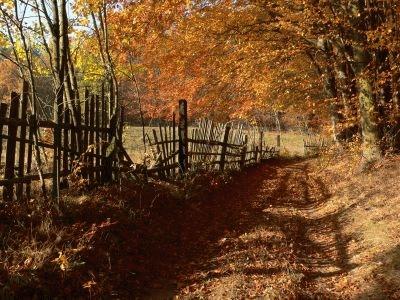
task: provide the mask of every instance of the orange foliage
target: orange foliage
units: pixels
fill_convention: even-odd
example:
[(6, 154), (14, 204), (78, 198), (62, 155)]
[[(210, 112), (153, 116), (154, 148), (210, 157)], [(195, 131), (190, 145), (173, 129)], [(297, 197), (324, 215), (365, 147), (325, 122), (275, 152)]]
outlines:
[[(118, 59), (120, 75), (133, 74), (140, 80), (144, 107), (150, 117), (167, 116), (176, 105), (176, 100), (182, 98), (189, 99), (192, 116), (209, 115), (219, 119), (250, 117), (255, 118), (259, 114), (288, 107), (294, 109), (308, 110), (310, 101), (321, 98), (321, 90), (319, 80), (308, 59), (297, 47), (285, 47), (290, 43), (297, 43), (298, 39), (293, 33), (292, 29), (284, 30), (285, 22), (283, 17), (278, 23), (272, 13), (275, 9), (271, 7), (263, 7), (257, 0), (253, 5), (240, 1), (233, 5), (229, 0), (207, 5), (203, 2), (187, 1), (147, 1), (141, 2), (119, 1), (120, 8), (112, 10), (109, 20), (112, 34), (112, 49)], [(279, 5), (274, 13), (282, 13), (287, 7)], [(291, 18), (298, 18), (292, 13)]]
[(17, 67), (11, 62), (7, 60), (0, 60), (0, 99), (3, 103), (3, 101), (8, 102), (11, 91), (14, 91), (19, 90), (21, 85)]

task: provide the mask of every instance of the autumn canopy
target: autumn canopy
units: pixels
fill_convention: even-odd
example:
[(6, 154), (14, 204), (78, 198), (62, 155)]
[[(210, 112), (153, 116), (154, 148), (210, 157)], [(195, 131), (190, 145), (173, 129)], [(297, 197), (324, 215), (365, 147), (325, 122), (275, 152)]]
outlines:
[(192, 117), (206, 116), (219, 120), (244, 119), (257, 123), (273, 112), (283, 111), (292, 118), (301, 117), (318, 119), (320, 127), (327, 129), (337, 142), (360, 137), (365, 161), (377, 160), (384, 152), (397, 150), (400, 144), (399, 125), (399, 25), (400, 7), (396, 0), (334, 0), (326, 1), (310, 0), (196, 1), (164, 0), (126, 1), (7, 0), (0, 3), (0, 63), (3, 71), (0, 75), (0, 98), (16, 87), (18, 76), (30, 81), (34, 100), (31, 108), (41, 114), (52, 115), (64, 97), (70, 102), (76, 92), (87, 86), (97, 90), (106, 85), (114, 108), (120, 104), (127, 107), (131, 121), (137, 119), (141, 110), (146, 118), (169, 118), (178, 98), (188, 98)]

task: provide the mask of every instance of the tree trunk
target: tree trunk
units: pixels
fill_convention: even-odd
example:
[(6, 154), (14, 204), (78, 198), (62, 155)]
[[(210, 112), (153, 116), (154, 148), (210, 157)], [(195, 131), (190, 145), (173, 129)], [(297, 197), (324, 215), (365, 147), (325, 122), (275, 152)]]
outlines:
[(378, 120), (376, 103), (373, 91), (373, 83), (369, 76), (364, 73), (358, 76), (357, 81), (358, 88), (359, 92), (360, 112), (360, 123), (362, 131), (362, 148), (363, 158), (368, 162), (376, 161), (381, 158), (381, 153)]
[(338, 125), (342, 122), (343, 118), (340, 112), (340, 108), (338, 102), (338, 96), (337, 83), (333, 66), (333, 51), (331, 42), (323, 39), (319, 39), (318, 43), (324, 55), (325, 61), (325, 66), (323, 69), (323, 73), (322, 75), (324, 80), (323, 85), (326, 96), (329, 100), (329, 109), (331, 121), (332, 129), (332, 137), (335, 143), (339, 143), (338, 134)]
[(369, 48), (367, 37), (365, 32), (370, 29), (377, 27), (377, 19), (370, 15), (365, 2), (356, 0), (350, 2), (350, 22), (353, 27), (351, 34), (353, 40), (351, 49), (353, 58), (352, 67), (354, 71), (356, 79), (360, 109), (360, 124), (362, 132), (362, 155), (365, 163), (369, 163), (377, 160), (381, 158), (382, 154), (380, 142), (381, 138), (379, 131), (378, 105), (376, 97), (374, 93), (375, 74), (371, 65), (373, 64), (373, 54)]

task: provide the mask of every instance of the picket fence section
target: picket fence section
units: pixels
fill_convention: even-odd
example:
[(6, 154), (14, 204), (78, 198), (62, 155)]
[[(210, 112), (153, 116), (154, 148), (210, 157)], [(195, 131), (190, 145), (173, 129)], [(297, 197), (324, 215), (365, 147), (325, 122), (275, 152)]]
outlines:
[(159, 126), (158, 130), (153, 129), (152, 136), (147, 135), (147, 139), (152, 151), (153, 155), (154, 164), (148, 168), (148, 172), (152, 173), (156, 173), (161, 177), (166, 177), (175, 176), (190, 171), (195, 171), (199, 169), (211, 169), (223, 171), (227, 169), (233, 169), (240, 170), (251, 164), (255, 164), (278, 155), (279, 149), (275, 147), (269, 147), (263, 140), (264, 132), (258, 128), (245, 129), (243, 125), (222, 124), (206, 119), (198, 120), (189, 130), (187, 122), (187, 104), (185, 100), (181, 100), (179, 112), (179, 124), (176, 124), (176, 118), (174, 113), (172, 120), (172, 124), (165, 126)]
[[(256, 128), (246, 129), (242, 125), (222, 124), (205, 119), (199, 120), (189, 132), (187, 110), (187, 103), (184, 99), (179, 102), (179, 115), (177, 121), (174, 113), (172, 123), (168, 126), (161, 126), (146, 137), (153, 153), (153, 164), (134, 164), (122, 145), (123, 117), (123, 108), (112, 109), (107, 100), (103, 89), (100, 95), (91, 94), (86, 90), (82, 100), (77, 96), (74, 102), (64, 106), (61, 120), (56, 122), (48, 120), (40, 120), (30, 111), (28, 85), (24, 82), (22, 94), (12, 93), (10, 104), (0, 103), (0, 171), (3, 175), (0, 184), (3, 188), (3, 200), (30, 198), (33, 182), (39, 182), (43, 193), (46, 194), (48, 184), (47, 179), (51, 179), (52, 197), (58, 197), (61, 189), (68, 186), (71, 175), (90, 184), (100, 184), (116, 180), (124, 174), (130, 174), (137, 178), (139, 174), (154, 175), (164, 179), (179, 176), (187, 172), (205, 168), (223, 171), (227, 169), (242, 169), (246, 166), (274, 157), (278, 154), (279, 149), (267, 146), (263, 140), (263, 132)], [(76, 113), (73, 121), (72, 112)]]
[[(112, 115), (103, 91), (100, 95), (91, 94), (86, 90), (82, 103), (72, 103), (79, 113), (77, 127), (73, 124), (69, 108), (64, 108), (61, 123), (48, 120), (40, 120), (30, 112), (28, 87), (24, 82), (22, 94), (12, 93), (10, 104), (0, 103), (0, 171), (3, 175), (0, 186), (3, 186), (3, 200), (10, 200), (14, 198), (20, 199), (25, 195), (30, 198), (32, 181), (41, 181), (42, 192), (46, 190), (46, 179), (53, 179), (52, 189), (54, 194), (58, 194), (61, 187), (69, 185), (67, 176), (73, 171), (77, 172), (82, 178), (90, 182), (109, 182), (116, 176), (116, 162), (128, 164), (132, 163), (128, 157), (123, 157), (123, 152), (116, 158), (115, 151), (122, 136), (121, 126), (117, 124), (116, 114)], [(118, 116), (122, 119), (122, 109)], [(60, 133), (56, 139), (56, 131)], [(3, 148), (5, 148), (5, 158), (3, 154)], [(55, 158), (59, 163), (54, 164)], [(56, 178), (57, 183), (53, 184)]]
[(327, 139), (321, 136), (315, 135), (309, 135), (303, 139), (304, 149), (304, 155), (307, 156), (311, 156), (320, 154), (323, 151), (329, 146), (329, 143)]

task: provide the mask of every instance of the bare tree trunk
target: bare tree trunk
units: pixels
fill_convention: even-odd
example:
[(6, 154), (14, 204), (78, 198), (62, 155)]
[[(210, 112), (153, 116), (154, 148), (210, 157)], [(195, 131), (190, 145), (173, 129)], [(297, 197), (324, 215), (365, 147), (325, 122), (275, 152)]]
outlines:
[(57, 67), (57, 73), (55, 91), (56, 97), (56, 101), (54, 101), (54, 120), (55, 125), (54, 134), (54, 145), (53, 168), (53, 187), (52, 194), (53, 198), (59, 200), (60, 194), (59, 194), (61, 159), (61, 127), (58, 125), (61, 123), (63, 99), (65, 86), (64, 85), (64, 81), (67, 59), (68, 21), (66, 17), (66, 0), (61, 0), (57, 4), (57, 0), (53, 0), (53, 16), (55, 31), (60, 34), (53, 36), (53, 39), (57, 42), (54, 46), (54, 52), (53, 57), (58, 60), (54, 62)]
[[(98, 43), (99, 47), (100, 55), (105, 71), (106, 78), (109, 83), (109, 95), (110, 93), (109, 102), (110, 100), (109, 106), (111, 115), (118, 115), (117, 112), (119, 109), (119, 103), (118, 96), (119, 92), (118, 83), (113, 62), (109, 48), (109, 38), (108, 25), (107, 8), (104, 0), (102, 4), (96, 8), (92, 8), (91, 15), (95, 33)], [(98, 18), (96, 18), (95, 9), (97, 10), (97, 14)]]

